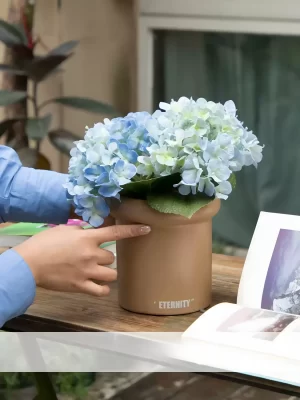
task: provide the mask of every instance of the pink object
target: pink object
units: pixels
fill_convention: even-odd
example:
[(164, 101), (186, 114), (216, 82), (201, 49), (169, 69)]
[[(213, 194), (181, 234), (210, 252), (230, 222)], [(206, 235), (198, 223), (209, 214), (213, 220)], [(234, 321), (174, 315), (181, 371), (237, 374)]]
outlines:
[[(83, 221), (76, 219), (69, 219), (67, 223), (64, 225), (71, 226), (88, 226), (89, 224)], [(52, 224), (46, 224), (45, 227), (54, 227), (58, 225)]]

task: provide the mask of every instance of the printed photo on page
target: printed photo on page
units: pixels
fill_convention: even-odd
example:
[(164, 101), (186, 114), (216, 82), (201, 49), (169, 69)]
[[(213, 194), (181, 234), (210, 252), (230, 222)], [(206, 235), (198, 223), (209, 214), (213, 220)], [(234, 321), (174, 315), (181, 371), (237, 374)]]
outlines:
[(293, 314), (300, 314), (300, 231), (281, 229), (279, 232), (271, 260), (269, 265), (262, 296), (261, 307), (266, 309)]
[(289, 215), (269, 213), (261, 213), (252, 239), (243, 270), (238, 293), (238, 304), (246, 306), (286, 313), (300, 315), (300, 217)]
[(251, 338), (271, 341), (275, 340), (277, 336), (287, 328), (291, 323), (297, 319), (297, 317), (293, 315), (279, 314), (266, 310), (260, 310), (248, 308), (242, 308), (235, 312), (218, 327), (218, 332), (229, 332), (240, 333), (244, 336), (246, 333)]
[[(228, 346), (228, 348), (242, 349), (251, 352), (294, 359), (300, 360), (300, 350), (295, 353), (295, 343), (299, 343), (300, 333), (296, 331), (299, 329), (300, 317), (295, 315), (278, 313), (268, 310), (257, 309), (226, 303), (222, 303), (213, 307), (201, 316), (188, 328), (182, 337), (199, 342), (214, 344), (218, 349), (218, 346)], [(292, 344), (292, 351), (288, 348)]]

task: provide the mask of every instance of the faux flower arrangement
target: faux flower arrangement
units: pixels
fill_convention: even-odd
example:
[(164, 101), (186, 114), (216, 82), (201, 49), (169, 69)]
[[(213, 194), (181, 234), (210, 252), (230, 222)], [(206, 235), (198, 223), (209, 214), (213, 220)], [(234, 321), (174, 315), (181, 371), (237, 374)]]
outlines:
[(145, 112), (130, 113), (124, 118), (105, 119), (103, 123), (97, 123), (91, 128), (87, 128), (84, 140), (77, 141), (71, 152), (68, 181), (65, 185), (69, 198), (74, 204), (76, 214), (95, 227), (101, 226), (105, 217), (109, 216), (111, 199), (126, 197), (146, 200), (150, 207), (161, 212), (176, 214), (191, 218), (194, 213), (216, 198), (227, 199), (235, 184), (235, 172), (241, 170), (244, 166), (257, 165), (262, 159), (262, 147), (255, 135), (244, 126), (237, 117), (234, 101), (227, 101), (224, 105), (200, 98), (196, 101), (182, 96), (178, 101), (172, 100), (170, 104), (160, 102), (159, 109), (152, 114)]

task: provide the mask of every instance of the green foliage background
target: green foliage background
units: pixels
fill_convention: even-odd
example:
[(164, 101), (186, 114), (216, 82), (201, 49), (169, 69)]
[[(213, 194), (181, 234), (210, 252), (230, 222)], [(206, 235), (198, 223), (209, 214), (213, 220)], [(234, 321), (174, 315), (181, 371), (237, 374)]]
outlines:
[[(83, 399), (88, 392), (88, 387), (94, 382), (96, 375), (95, 373), (51, 373), (50, 376), (55, 389), (57, 393), (72, 395), (74, 399), (79, 400)], [(19, 389), (35, 385), (35, 381), (33, 375), (30, 373), (0, 373), (0, 388), (9, 400), (9, 394), (12, 390)], [(0, 395), (1, 400), (6, 398)]]

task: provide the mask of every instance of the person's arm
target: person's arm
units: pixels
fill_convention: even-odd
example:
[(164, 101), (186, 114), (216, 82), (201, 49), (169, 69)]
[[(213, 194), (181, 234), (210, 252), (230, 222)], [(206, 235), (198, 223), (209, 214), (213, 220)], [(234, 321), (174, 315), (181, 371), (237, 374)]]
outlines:
[[(108, 295), (110, 290), (108, 284), (116, 279), (118, 272), (106, 266), (113, 264), (115, 258), (113, 253), (99, 247), (102, 243), (150, 234), (150, 227), (134, 224), (136, 225), (121, 225), (108, 227), (100, 229), (79, 229), (75, 226), (60, 226), (49, 229), (32, 237), (18, 245), (12, 250), (7, 251), (0, 256), (0, 327), (8, 320), (25, 312), (34, 299), (36, 286), (55, 291), (84, 293), (100, 297)], [(98, 284), (103, 281), (103, 285)]]
[(70, 205), (67, 201), (66, 192), (62, 185), (66, 180), (68, 176), (53, 171), (35, 170), (35, 169), (23, 167), (17, 153), (11, 148), (4, 146), (0, 146), (0, 222), (38, 222), (58, 224), (67, 222), (70, 214)]
[(5, 322), (24, 313), (26, 310), (32, 303), (34, 299), (36, 290), (36, 284), (32, 273), (29, 267), (22, 257), (15, 251), (11, 249), (0, 255), (0, 329), (4, 324)]

